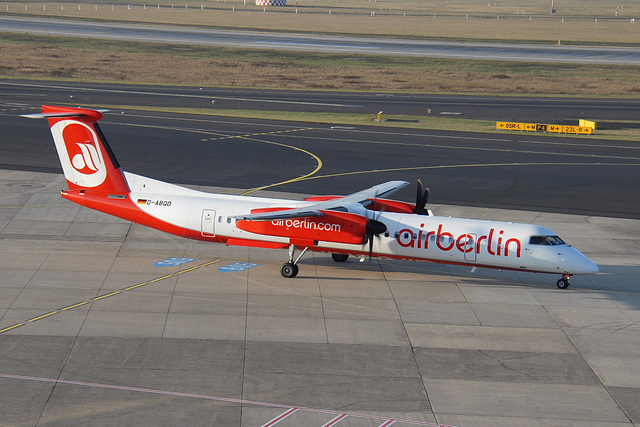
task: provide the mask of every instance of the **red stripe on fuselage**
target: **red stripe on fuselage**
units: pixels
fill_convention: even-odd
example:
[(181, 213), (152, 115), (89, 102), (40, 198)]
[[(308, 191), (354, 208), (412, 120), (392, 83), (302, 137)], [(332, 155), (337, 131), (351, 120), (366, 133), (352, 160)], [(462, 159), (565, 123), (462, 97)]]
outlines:
[(223, 236), (203, 236), (200, 230), (194, 230), (178, 226), (159, 219), (141, 210), (136, 203), (131, 200), (129, 195), (123, 198), (108, 198), (109, 195), (101, 192), (94, 192), (90, 190), (71, 190), (62, 192), (62, 196), (67, 199), (80, 205), (155, 229), (171, 234), (190, 239), (221, 243), (226, 243), (227, 237)]

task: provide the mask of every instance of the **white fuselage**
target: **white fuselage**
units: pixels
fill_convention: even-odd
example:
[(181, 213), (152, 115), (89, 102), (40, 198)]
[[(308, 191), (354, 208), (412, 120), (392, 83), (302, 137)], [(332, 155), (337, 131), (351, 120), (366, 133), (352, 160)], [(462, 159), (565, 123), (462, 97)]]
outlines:
[[(533, 237), (556, 236), (551, 230), (538, 225), (385, 212), (369, 212), (361, 205), (355, 205), (349, 209), (355, 213), (372, 217), (386, 225), (387, 231), (383, 234), (374, 237), (373, 256), (537, 272), (567, 274), (589, 274), (597, 271), (597, 266), (579, 251), (564, 243), (554, 244)], [(155, 218), (183, 229), (200, 234), (202, 239), (223, 242), (243, 240), (290, 244), (290, 238), (253, 233), (236, 227), (236, 218), (258, 208), (304, 206), (306, 202), (279, 199), (239, 196), (205, 193), (131, 174), (125, 173), (131, 192), (130, 196), (140, 209)], [(357, 245), (326, 241), (320, 241), (309, 250), (360, 255), (368, 254), (368, 244)], [(274, 220), (272, 225), (285, 229), (309, 227), (309, 223), (299, 219)]]

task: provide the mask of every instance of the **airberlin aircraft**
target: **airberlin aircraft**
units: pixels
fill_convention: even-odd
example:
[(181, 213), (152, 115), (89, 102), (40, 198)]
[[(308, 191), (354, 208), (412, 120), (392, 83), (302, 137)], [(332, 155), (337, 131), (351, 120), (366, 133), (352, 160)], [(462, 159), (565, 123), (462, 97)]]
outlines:
[(47, 118), (69, 189), (61, 191), (63, 197), (83, 206), (169, 233), (187, 238), (229, 245), (289, 250), (289, 259), (281, 268), (282, 277), (293, 278), (299, 273), (298, 262), (307, 251), (330, 253), (336, 262), (344, 262), (351, 255), (364, 259), (374, 257), (423, 261), (470, 266), (474, 272), (477, 267), (560, 274), (557, 287), (568, 288), (571, 275), (596, 273), (599, 269), (590, 259), (566, 243), (551, 230), (537, 225), (442, 217), (435, 216), (425, 207), (429, 193), (418, 180), (417, 196), (414, 204), (384, 198), (409, 184), (404, 181), (389, 181), (347, 196), (325, 196), (308, 198), (302, 201), (205, 193), (123, 171), (97, 123), (105, 111), (44, 105), (41, 114), (24, 115), (30, 118)]

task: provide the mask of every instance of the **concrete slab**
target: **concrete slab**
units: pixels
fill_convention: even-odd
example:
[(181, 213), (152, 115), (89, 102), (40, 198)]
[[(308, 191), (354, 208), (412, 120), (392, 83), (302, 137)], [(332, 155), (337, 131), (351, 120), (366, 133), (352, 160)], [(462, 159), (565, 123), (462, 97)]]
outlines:
[(398, 300), (397, 304), (403, 320), (405, 323), (420, 324), (463, 325), (480, 325), (480, 321), (470, 304), (466, 303), (458, 303), (430, 302), (407, 300)]
[(545, 329), (471, 326), (416, 324), (405, 324), (409, 336), (413, 346), (418, 347), (489, 350), (489, 349), (509, 351), (539, 351), (561, 353), (571, 353), (576, 350), (562, 331)]
[[(340, 426), (378, 426), (394, 419), (394, 426), (442, 424), (457, 425), (590, 426), (627, 424), (640, 418), (637, 402), (640, 397), (640, 334), (640, 261), (637, 256), (640, 221), (446, 206), (437, 206), (439, 213), (547, 224), (601, 264), (602, 274), (574, 278), (568, 291), (557, 290), (554, 276), (479, 270), (471, 275), (468, 268), (384, 260), (360, 263), (352, 259), (338, 265), (325, 254), (306, 254), (298, 278), (286, 281), (278, 273), (287, 251), (228, 247), (189, 241), (76, 207), (59, 198), (58, 190), (66, 185), (59, 175), (0, 170), (0, 221), (6, 221), (0, 233), (0, 423), (15, 425), (120, 425), (141, 424), (253, 426), (265, 424), (293, 408), (298, 408), (276, 425), (315, 426), (334, 421)], [(261, 265), (242, 272), (222, 273), (217, 268), (238, 261), (254, 262)], [(197, 258), (193, 262), (176, 267), (153, 267), (153, 263), (173, 256)]]
[(525, 388), (521, 384), (492, 381), (425, 379), (425, 386), (435, 413), (492, 416), (497, 413), (509, 417), (585, 421), (598, 421), (602, 423), (623, 423), (629, 421), (606, 390), (597, 386), (582, 386), (559, 384), (548, 384), (528, 383)]
[(326, 325), (328, 342), (333, 343), (365, 344), (376, 345), (407, 345), (408, 339), (402, 323), (399, 319), (395, 321), (348, 319), (326, 319)]

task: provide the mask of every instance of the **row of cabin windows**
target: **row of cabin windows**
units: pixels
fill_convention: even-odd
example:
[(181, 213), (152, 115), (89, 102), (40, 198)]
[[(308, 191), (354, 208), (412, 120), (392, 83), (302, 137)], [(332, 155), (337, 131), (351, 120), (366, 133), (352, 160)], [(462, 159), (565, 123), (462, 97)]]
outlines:
[[(454, 241), (453, 237), (446, 236), (440, 236), (440, 243), (444, 244), (448, 243), (449, 244), (453, 243)], [(404, 232), (402, 235), (402, 239), (408, 240), (410, 237), (417, 240), (417, 234), (415, 233)], [(431, 234), (429, 239), (432, 243), (436, 241), (436, 234)], [(473, 239), (469, 238), (466, 244), (473, 244)], [(400, 233), (396, 231), (395, 236), (396, 240), (399, 236), (400, 238)], [(426, 240), (428, 234), (423, 234), (422, 239)], [(388, 233), (385, 233), (385, 236), (388, 236)]]
[[(530, 239), (529, 244), (534, 245), (551, 245), (553, 246), (566, 244), (560, 237), (555, 235), (550, 236), (531, 236)], [(450, 244), (455, 240), (451, 237), (440, 236), (440, 243), (446, 243)], [(408, 239), (411, 237), (416, 240), (418, 234), (414, 233), (403, 232), (403, 239)], [(430, 234), (430, 239), (432, 242), (436, 240), (436, 236), (434, 234)], [(469, 244), (473, 244), (473, 239), (469, 238), (469, 240), (465, 243)], [(395, 238), (397, 238), (401, 235), (397, 231), (395, 234)], [(426, 235), (423, 235), (425, 239), (426, 241)]]
[[(226, 222), (230, 224), (233, 220), (234, 219), (230, 217), (226, 217)], [(219, 216), (218, 219), (218, 223), (222, 223), (223, 221), (223, 216)]]

